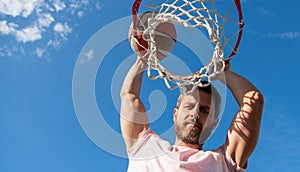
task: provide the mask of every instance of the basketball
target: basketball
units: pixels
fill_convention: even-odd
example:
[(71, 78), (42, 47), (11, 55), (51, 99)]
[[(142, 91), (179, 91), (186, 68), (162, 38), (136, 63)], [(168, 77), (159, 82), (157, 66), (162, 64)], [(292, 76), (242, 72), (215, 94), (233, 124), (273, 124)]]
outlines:
[[(157, 53), (157, 57), (160, 61), (161, 60), (171, 53), (174, 47), (176, 42), (176, 30), (174, 24), (165, 22), (164, 23), (160, 23), (155, 29), (154, 36), (155, 34), (154, 39), (156, 43)], [(147, 51), (146, 51), (149, 46), (147, 41), (143, 38), (143, 30), (145, 30), (148, 26), (148, 18), (150, 17), (154, 17), (157, 13), (150, 12), (146, 12), (146, 13), (141, 14), (138, 19), (136, 24), (138, 32), (134, 33), (133, 24), (131, 24), (128, 35), (128, 40), (129, 38), (130, 45), (133, 50), (138, 56), (143, 57)], [(135, 39), (134, 40), (132, 35), (134, 35)]]

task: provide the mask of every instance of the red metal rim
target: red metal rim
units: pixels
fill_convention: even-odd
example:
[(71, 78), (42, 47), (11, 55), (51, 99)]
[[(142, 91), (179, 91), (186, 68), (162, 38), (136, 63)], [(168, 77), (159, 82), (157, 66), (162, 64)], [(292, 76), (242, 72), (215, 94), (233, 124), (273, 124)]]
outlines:
[[(238, 37), (233, 50), (230, 55), (229, 55), (225, 61), (226, 64), (230, 63), (231, 58), (235, 55), (236, 55), (237, 51), (241, 41), (244, 25), (243, 16), (242, 11), (241, 4), (240, 0), (234, 0), (235, 2), (236, 7), (238, 11), (239, 21), (240, 22), (239, 29)], [(137, 17), (138, 11), (141, 4), (142, 0), (135, 0), (135, 1), (132, 7), (133, 24), (133, 28), (136, 29)]]

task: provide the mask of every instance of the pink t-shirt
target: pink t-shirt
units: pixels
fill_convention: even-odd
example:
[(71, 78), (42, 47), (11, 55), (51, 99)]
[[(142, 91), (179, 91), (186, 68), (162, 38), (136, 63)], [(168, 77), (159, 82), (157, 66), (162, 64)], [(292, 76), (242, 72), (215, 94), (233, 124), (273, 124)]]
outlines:
[(226, 152), (223, 146), (215, 150), (210, 151), (206, 151), (194, 149), (186, 147), (178, 146), (171, 146), (168, 141), (163, 140), (155, 133), (149, 129), (143, 133), (141, 137), (132, 148), (128, 150), (129, 161), (128, 172), (237, 172), (244, 171), (244, 169), (236, 165), (236, 164)]

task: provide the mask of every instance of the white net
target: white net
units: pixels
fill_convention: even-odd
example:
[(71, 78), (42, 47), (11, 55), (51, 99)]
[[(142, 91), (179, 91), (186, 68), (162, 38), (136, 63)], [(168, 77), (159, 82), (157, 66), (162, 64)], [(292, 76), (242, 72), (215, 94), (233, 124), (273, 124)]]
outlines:
[[(237, 48), (241, 38), (241, 34), (243, 27), (243, 23), (240, 9), (240, 4), (233, 0), (227, 8), (222, 14), (220, 10), (216, 8), (221, 0), (217, 1), (211, 0), (167, 0), (167, 1), (158, 6), (152, 5), (145, 5), (149, 8), (157, 13), (148, 19), (148, 23), (143, 32), (143, 38), (147, 41), (149, 46), (145, 48), (146, 52), (143, 56), (147, 58), (148, 67), (148, 77), (154, 79), (163, 78), (166, 84), (169, 89), (174, 89), (178, 87), (184, 92), (187, 85), (194, 85), (194, 88), (206, 86), (210, 83), (211, 78), (222, 72), (225, 66), (225, 61), (230, 60), (237, 52)], [(157, 57), (157, 48), (155, 40), (155, 29), (159, 24), (167, 22), (183, 26), (190, 29), (198, 28), (207, 31), (206, 35), (214, 47), (214, 51), (212, 54), (210, 61), (197, 71), (185, 76), (175, 74), (167, 70), (160, 62)], [(228, 34), (225, 30), (226, 23), (230, 23), (237, 26), (235, 31), (230, 34)], [(233, 10), (234, 8), (237, 18), (233, 20), (229, 17)], [(156, 76), (152, 76), (151, 71), (156, 70), (158, 74)], [(228, 54), (224, 54), (224, 47), (229, 48)], [(207, 84), (203, 84), (204, 80), (209, 82)], [(135, 41), (139, 44), (138, 40)]]

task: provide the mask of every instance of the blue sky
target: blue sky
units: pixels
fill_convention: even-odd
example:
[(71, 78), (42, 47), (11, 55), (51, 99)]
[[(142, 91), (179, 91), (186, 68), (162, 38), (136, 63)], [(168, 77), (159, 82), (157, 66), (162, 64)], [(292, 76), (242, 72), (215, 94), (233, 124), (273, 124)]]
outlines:
[[(37, 172), (68, 171), (79, 172), (114, 171), (126, 171), (128, 160), (124, 156), (125, 148), (120, 136), (118, 107), (119, 103), (118, 94), (121, 82), (134, 58), (126, 37), (132, 1), (119, 0), (81, 1), (70, 0), (66, 1), (56, 0), (7, 0), (0, 3), (0, 172)], [(259, 142), (255, 151), (249, 160), (249, 171), (299, 171), (300, 118), (297, 111), (300, 85), (298, 81), (298, 69), (300, 37), (300, 25), (296, 16), (300, 2), (288, 3), (277, 1), (258, 0), (254, 2), (245, 0), (242, 4), (246, 26), (239, 52), (232, 61), (232, 70), (248, 78), (261, 90), (265, 97), (265, 105)], [(151, 117), (153, 129), (161, 134), (172, 128), (172, 111), (178, 91), (170, 91), (166, 89), (161, 80), (151, 81), (145, 77), (144, 92), (142, 96), (149, 111), (159, 115)], [(224, 143), (226, 131), (232, 118), (238, 107), (229, 92), (227, 92), (223, 116), (218, 128), (207, 144), (206, 149), (214, 148)], [(164, 103), (157, 103), (157, 98)]]

